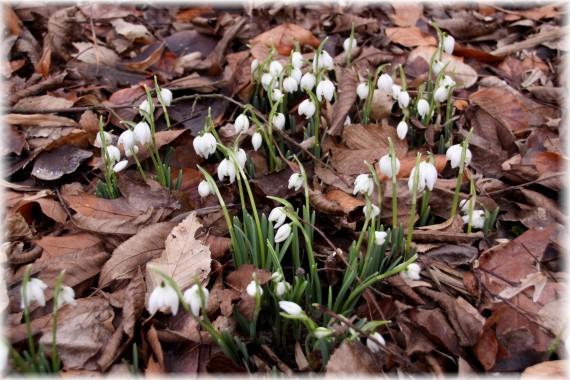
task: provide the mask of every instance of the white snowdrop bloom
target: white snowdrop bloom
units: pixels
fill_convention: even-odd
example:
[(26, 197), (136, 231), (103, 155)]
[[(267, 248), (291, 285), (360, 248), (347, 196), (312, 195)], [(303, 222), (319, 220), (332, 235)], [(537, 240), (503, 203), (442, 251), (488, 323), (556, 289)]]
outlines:
[(248, 117), (244, 114), (240, 114), (236, 119), (234, 123), (234, 129), (236, 134), (247, 131), (249, 127), (249, 121)]
[(247, 155), (245, 151), (243, 149), (239, 148), (235, 154), (238, 161), (238, 165), (243, 169), (245, 166), (246, 161), (247, 163)]
[(235, 164), (231, 161), (226, 158), (224, 158), (220, 163), (217, 170), (219, 180), (222, 181), (227, 175), (229, 178), (229, 182), (232, 183), (235, 181), (236, 171)]
[(360, 99), (365, 99), (368, 97), (369, 91), (369, 87), (367, 82), (361, 82), (357, 87), (357, 91), (356, 89), (357, 94)]
[(206, 160), (210, 155), (214, 154), (217, 148), (217, 143), (216, 139), (213, 134), (208, 132), (208, 133), (203, 134), (201, 143), (202, 147), (202, 151)]
[(383, 245), (386, 241), (387, 236), (388, 236), (386, 232), (384, 231), (375, 231), (374, 243), (379, 246)]
[(288, 238), (291, 233), (292, 229), (290, 224), (284, 224), (278, 229), (275, 235), (274, 240), (275, 243), (279, 243), (284, 241)]
[(363, 207), (363, 211), (366, 218), (373, 218), (377, 217), (380, 213), (380, 208), (373, 204), (368, 204)]
[(208, 302), (209, 296), (209, 290), (204, 287), (199, 287), (199, 285), (195, 284), (185, 291), (183, 295), (185, 302), (189, 305), (191, 313), (196, 317), (200, 315), (200, 311), (202, 307), (202, 300), (200, 296), (200, 288), (203, 294), (204, 300), (204, 306), (206, 306)]
[(328, 79), (324, 79), (326, 80), (323, 80), (318, 83), (315, 95), (316, 95), (319, 101), (322, 101), (323, 96), (328, 102), (332, 100), (334, 94), (335, 88), (334, 84)]
[[(105, 131), (103, 131), (103, 138), (105, 141), (105, 145), (107, 145), (111, 143), (112, 141), (112, 135), (109, 133)], [(98, 132), (96, 136), (95, 142), (97, 145), (97, 146), (101, 147), (103, 146), (103, 142), (101, 138), (101, 132)]]
[[(330, 71), (334, 68), (334, 63), (333, 59), (329, 54), (329, 53), (325, 51), (321, 51), (321, 54), (317, 57), (316, 53), (313, 59), (313, 71), (316, 72), (323, 68), (325, 68)], [(318, 62), (318, 67), (317, 64), (317, 60)]]
[(400, 92), (402, 91), (401, 86), (397, 85), (398, 84), (394, 84), (391, 86), (392, 92), (392, 96), (394, 100), (398, 100)]
[(125, 156), (127, 157), (131, 157), (133, 154), (136, 155), (138, 154), (139, 150), (138, 146), (135, 146), (130, 150), (125, 151)]
[(255, 297), (258, 293), (260, 297), (261, 296), (263, 295), (263, 290), (259, 284), (256, 284), (256, 282), (252, 280), (248, 285), (246, 289), (246, 291), (251, 297)]
[(302, 71), (298, 68), (293, 68), (291, 71), (290, 77), (294, 79), (297, 83), (298, 84), (300, 84), (302, 77)]
[(433, 96), (436, 101), (441, 103), (447, 100), (449, 91), (448, 90), (445, 86), (441, 86), (437, 88)]
[(281, 272), (277, 271), (275, 272), (273, 272), (270, 278), (271, 281), (275, 283), (281, 282), (283, 278), (283, 276)]
[(301, 89), (305, 90), (312, 90), (314, 87), (316, 83), (316, 78), (314, 74), (310, 72), (308, 72), (302, 76), (300, 83)]
[(293, 52), (291, 56), (291, 63), (294, 68), (296, 68), (301, 69), (304, 63), (302, 54), (299, 52)]
[(457, 84), (456, 83), (449, 75), (444, 75), (443, 78), (440, 79), (440, 84), (439, 82), (440, 87), (444, 87), (448, 89), (453, 86)]
[(421, 269), (419, 265), (416, 263), (410, 263), (405, 269), (400, 272), (400, 276), (406, 281), (415, 280), (419, 280), (420, 278), (420, 273)]
[(410, 100), (410, 97), (407, 91), (401, 91), (398, 95), (398, 101), (400, 108), (407, 108), (409, 104)]
[(451, 54), (453, 53), (455, 42), (455, 38), (450, 35), (446, 35), (443, 40), (443, 48), (446, 54), (452, 55)]
[[(438, 175), (437, 170), (433, 164), (424, 161), (419, 163), (419, 173), (418, 190), (417, 188), (418, 193), (422, 192), (426, 186), (431, 191), (437, 180)], [(408, 185), (410, 193), (413, 192), (413, 180), (415, 176), (415, 166), (411, 171), (409, 180)]]
[(268, 220), (272, 222), (276, 222), (273, 227), (275, 228), (275, 229), (279, 227), (285, 222), (286, 218), (286, 214), (283, 207), (275, 207), (270, 213), (268, 217)]
[(283, 66), (277, 61), (272, 61), (270, 64), (269, 69), (269, 73), (273, 76), (271, 77), (277, 78), (283, 70)]
[[(21, 305), (22, 309), (29, 307), (32, 301), (36, 300), (40, 306), (44, 307), (46, 302), (45, 303), (45, 299), (44, 290), (48, 287), (42, 280), (35, 278), (29, 278), (28, 282), (20, 287)], [(24, 298), (26, 299), (24, 303)], [(24, 296), (25, 292), (25, 298)]]
[(144, 100), (139, 106), (139, 112), (143, 117), (147, 117), (152, 115), (153, 105), (148, 102), (148, 100)]
[(253, 74), (255, 71), (259, 66), (259, 61), (256, 59), (254, 59), (251, 63), (251, 73)]
[(294, 188), (295, 192), (299, 190), (303, 184), (303, 175), (299, 173), (293, 173), (290, 177), (288, 181), (288, 187), (289, 189)]
[[(380, 158), (379, 163), (380, 172), (390, 179), (393, 176), (391, 159), (390, 155), (385, 155)], [(398, 158), (395, 158), (395, 162), (396, 176), (399, 172), (400, 168), (400, 162)]]
[(285, 124), (285, 117), (283, 113), (277, 113), (273, 118), (273, 127), (277, 129), (281, 130), (284, 128)]
[(284, 281), (283, 281), (275, 284), (275, 292), (276, 296), (281, 297), (287, 293), (291, 287), (291, 286), (288, 282)]
[(351, 125), (351, 121), (350, 116), (347, 115), (347, 116), (343, 125), (346, 126)]
[(305, 115), (306, 119), (308, 119), (314, 115), (316, 110), (316, 106), (315, 105), (310, 98), (305, 100), (299, 105), (298, 110), (299, 115)]
[(114, 165), (113, 170), (116, 174), (117, 173), (125, 169), (128, 165), (128, 161), (127, 160), (123, 160)]
[[(464, 214), (468, 214), (470, 205), (470, 199), (464, 199), (460, 201), (459, 206)], [(476, 197), (474, 196), (472, 197), (475, 198), (473, 201), (474, 208), (476, 205)]]
[(136, 136), (132, 130), (128, 129), (127, 129), (119, 136), (118, 143), (119, 144), (123, 145), (123, 147), (125, 151), (129, 150), (136, 145)]
[(111, 162), (112, 163), (120, 160), (120, 155), (121, 157), (120, 151), (116, 146), (110, 145), (106, 147), (106, 151), (109, 158)]
[(357, 42), (356, 39), (353, 38), (351, 43), (351, 39), (349, 38), (347, 38), (343, 43), (343, 48), (345, 52), (346, 53), (348, 54), (350, 48), (350, 51), (352, 54), (357, 46)]
[(359, 174), (355, 180), (353, 193), (354, 195), (358, 193), (367, 194), (371, 197), (374, 187), (374, 182), (370, 175), (368, 174)]
[(279, 306), (285, 313), (290, 315), (293, 316), (300, 316), (304, 314), (304, 312), (302, 308), (297, 304), (293, 302), (289, 301), (279, 301)]
[(382, 73), (378, 79), (377, 84), (378, 89), (382, 92), (393, 92), (393, 81), (390, 75), (389, 75), (385, 73), (383, 75)]
[(437, 76), (443, 69), (445, 65), (442, 61), (436, 59), (434, 62), (432, 69), (434, 74)]
[(134, 134), (138, 142), (144, 145), (150, 141), (152, 137), (151, 132), (150, 126), (145, 122), (138, 122), (134, 128)]
[[(272, 75), (268, 73), (264, 73), (261, 78), (261, 82), (262, 86), (266, 92), (267, 92), (270, 85), (273, 80), (273, 76)], [(277, 83), (277, 81), (274, 81), (273, 86), (274, 88)]]
[[(456, 144), (449, 147), (446, 152), (446, 159), (449, 160), (452, 168), (458, 168), (461, 160), (462, 148), (461, 144)], [(472, 158), (472, 154), (467, 147), (465, 157), (465, 165), (469, 165)]]
[(193, 146), (195, 151), (198, 155), (203, 157), (202, 150), (202, 143), (201, 145), (202, 136), (198, 135), (194, 138), (193, 142)]
[(271, 93), (271, 98), (273, 102), (277, 102), (281, 101), (284, 95), (279, 89), (273, 89), (273, 91)]
[(173, 94), (172, 93), (169, 89), (163, 88), (160, 91), (160, 95), (159, 100), (164, 106), (169, 107), (173, 98)]
[(202, 180), (199, 185), (198, 188), (199, 195), (202, 197), (205, 197), (209, 195), (209, 194), (213, 194), (215, 191), (207, 180)]
[[(283, 90), (287, 93), (293, 93), (297, 91), (298, 87), (298, 83), (295, 79), (291, 77), (288, 77), (283, 80)], [(276, 91), (278, 90), (273, 90)]]
[[(377, 332), (375, 332), (369, 335), (372, 339), (368, 338), (366, 342), (367, 347), (369, 348), (371, 352), (375, 353), (379, 351), (381, 347), (381, 346), (385, 346), (386, 343), (384, 338)], [(376, 342), (378, 341), (379, 343)]]
[(420, 99), (418, 102), (417, 107), (418, 114), (422, 117), (423, 117), (428, 113), (429, 109), (429, 103), (428, 101), (424, 99)]
[(257, 132), (254, 133), (251, 139), (251, 142), (254, 149), (256, 151), (261, 147), (262, 143), (262, 137), (261, 133), (257, 131)]
[(75, 305), (76, 304), (75, 295), (74, 289), (68, 286), (62, 285), (59, 291), (57, 304), (58, 308), (63, 306), (65, 304)]
[(324, 338), (329, 336), (332, 335), (333, 331), (330, 329), (323, 327), (318, 327), (313, 331), (313, 335), (318, 338)]
[(168, 284), (162, 281), (159, 286), (155, 287), (148, 299), (148, 309), (151, 314), (153, 314), (159, 310), (165, 313), (171, 311), (173, 315), (176, 315), (179, 307), (179, 300), (177, 292)]
[(397, 126), (397, 133), (398, 137), (402, 140), (404, 140), (407, 134), (408, 130), (408, 124), (404, 121), (402, 120)]
[[(485, 211), (481, 210), (473, 210), (472, 217), (472, 227), (475, 228), (479, 229), (483, 229), (485, 224)], [(462, 216), (464, 223), (468, 223), (469, 219), (469, 215), (464, 215), (466, 216)]]

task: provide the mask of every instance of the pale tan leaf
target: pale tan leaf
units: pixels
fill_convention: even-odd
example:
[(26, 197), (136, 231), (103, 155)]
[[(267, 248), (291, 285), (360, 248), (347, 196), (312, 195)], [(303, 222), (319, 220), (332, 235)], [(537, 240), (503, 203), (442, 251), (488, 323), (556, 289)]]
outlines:
[(73, 215), (72, 219), (77, 227), (86, 230), (102, 234), (133, 235), (137, 233), (141, 229), (149, 225), (157, 223), (161, 221), (172, 212), (172, 210), (160, 209), (156, 209), (153, 207), (149, 207), (149, 209), (143, 214), (128, 220), (116, 220), (85, 216), (80, 214)]
[[(453, 75), (453, 79), (459, 84), (466, 88), (468, 88), (477, 82), (478, 76), (477, 72), (470, 66), (464, 63), (462, 58), (450, 55), (444, 53), (442, 57), (442, 61), (444, 64), (448, 64), (446, 68), (445, 73), (449, 75)], [(428, 65), (436, 49), (436, 46), (420, 46), (413, 50), (409, 55), (406, 63), (411, 65), (418, 58), (423, 59)]]
[(43, 95), (41, 96), (36, 96), (24, 98), (17, 102), (14, 106), (15, 109), (32, 110), (59, 109), (73, 107), (74, 101), (61, 97), (57, 97), (49, 95)]
[(540, 272), (535, 272), (537, 273), (532, 273), (526, 276), (526, 278), (522, 279), (520, 285), (515, 287), (511, 286), (508, 286), (503, 290), (498, 295), (503, 298), (509, 299), (528, 288), (529, 287), (534, 287), (533, 302), (537, 302), (547, 282), (547, 278)]
[(121, 18), (111, 20), (111, 23), (114, 27), (116, 32), (124, 37), (130, 41), (140, 40), (140, 42), (151, 43), (154, 39), (147, 29), (144, 25), (130, 23), (125, 21)]
[(113, 50), (99, 43), (96, 47), (93, 43), (89, 42), (73, 42), (73, 46), (78, 50), (78, 53), (72, 55), (78, 60), (82, 62), (93, 64), (106, 65), (112, 66), (121, 59), (118, 54)]
[(335, 351), (331, 356), (329, 361), (327, 364), (327, 375), (338, 376), (353, 376), (356, 374), (370, 374), (379, 372), (381, 370), (380, 363), (374, 357), (370, 350), (360, 342), (349, 342), (345, 340)]

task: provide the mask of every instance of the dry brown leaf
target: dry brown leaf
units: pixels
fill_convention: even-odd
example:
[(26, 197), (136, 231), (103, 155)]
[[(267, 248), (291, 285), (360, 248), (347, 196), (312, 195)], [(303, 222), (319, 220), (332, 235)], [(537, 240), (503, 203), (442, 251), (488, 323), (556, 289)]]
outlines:
[(128, 40), (132, 42), (136, 41), (140, 43), (146, 44), (150, 44), (154, 39), (147, 29), (144, 25), (130, 23), (125, 21), (121, 18), (111, 20), (111, 23), (117, 33), (124, 36)]
[(47, 152), (47, 151), (42, 152), (36, 159), (33, 166), (32, 175), (43, 180), (56, 180), (67, 174), (73, 173), (82, 163), (94, 154), (91, 152), (77, 148), (72, 145), (65, 145), (52, 151)]
[(241, 293), (243, 293), (248, 285), (252, 280), (252, 276), (255, 271), (257, 277), (259, 285), (263, 285), (270, 281), (271, 273), (267, 271), (260, 269), (256, 268), (251, 264), (244, 264), (234, 271), (228, 274), (226, 278), (227, 285), (232, 289), (236, 290)]
[(63, 223), (67, 220), (68, 216), (61, 204), (53, 199), (53, 192), (47, 190), (43, 190), (35, 194), (32, 193), (25, 195), (11, 207), (9, 213), (21, 213), (25, 219), (31, 222), (33, 218), (34, 205), (39, 205), (42, 212), (44, 214), (48, 217), (58, 222)]
[(326, 377), (341, 376), (354, 376), (358, 374), (371, 374), (381, 372), (381, 364), (375, 357), (368, 348), (358, 341), (354, 342), (349, 342), (345, 340), (334, 352), (331, 356), (326, 368), (327, 368), (327, 372)]
[(162, 221), (171, 214), (172, 210), (160, 209), (155, 209), (154, 207), (150, 207), (145, 213), (127, 220), (121, 220), (86, 216), (78, 213), (72, 216), (75, 225), (82, 229), (102, 234), (133, 235), (146, 226)]
[[(444, 53), (441, 61), (447, 65), (445, 73), (452, 76), (456, 82), (466, 88), (469, 88), (477, 82), (478, 76), (477, 72), (469, 65), (464, 63), (462, 58), (449, 55)], [(430, 62), (432, 56), (436, 50), (436, 46), (420, 46), (409, 53), (406, 63), (411, 66), (416, 59), (421, 59), (428, 63)]]
[(570, 360), (566, 359), (567, 360), (559, 360), (547, 361), (540, 363), (536, 364), (525, 369), (521, 374), (520, 379), (524, 380), (528, 379), (528, 380), (540, 378), (557, 378), (561, 379), (568, 378), (570, 374), (568, 371)]
[(95, 45), (91, 42), (72, 42), (73, 45), (79, 52), (72, 55), (76, 60), (90, 64), (113, 66), (120, 60), (119, 55), (113, 50), (99, 43)]
[(78, 213), (84, 216), (112, 220), (126, 221), (141, 215), (141, 211), (129, 205), (125, 198), (120, 198), (112, 200), (97, 197), (93, 195), (85, 193), (78, 195), (71, 195), (62, 194), (63, 200), (68, 203), (69, 207)]
[(294, 48), (294, 42), (297, 40), (301, 47), (308, 45), (316, 49), (319, 45), (319, 40), (314, 36), (312, 32), (297, 25), (288, 23), (289, 24), (282, 24), (272, 29), (257, 36), (249, 42), (254, 45), (261, 43), (268, 47), (269, 47), (273, 44), (278, 53), (284, 56), (288, 56)]
[(14, 106), (14, 108), (25, 110), (37, 110), (38, 112), (42, 110), (59, 109), (65, 109), (74, 105), (74, 101), (61, 97), (57, 97), (49, 95), (43, 95), (39, 96), (35, 96), (31, 97), (23, 98), (17, 102)]
[(353, 70), (347, 69), (342, 69), (342, 76), (338, 83), (338, 97), (333, 106), (332, 107), (332, 123), (327, 132), (331, 135), (340, 135), (347, 116), (356, 99), (357, 76)]
[(395, 28), (386, 28), (386, 36), (390, 39), (395, 43), (399, 44), (406, 47), (427, 46), (436, 46), (436, 39), (431, 35), (427, 34), (417, 27), (397, 27)]
[(138, 57), (132, 62), (124, 63), (124, 67), (125, 66), (134, 71), (139, 72), (143, 72), (153, 65), (157, 63), (162, 56), (165, 47), (165, 43), (161, 43), (151, 52), (149, 52), (150, 48), (146, 50)]
[(76, 251), (93, 248), (101, 244), (102, 240), (94, 235), (87, 233), (76, 233), (78, 234), (73, 234), (61, 236), (44, 236), (35, 242), (43, 248), (43, 256), (47, 259), (72, 253)]
[(389, 16), (393, 23), (399, 26), (415, 26), (418, 20), (423, 14), (423, 6), (421, 3), (405, 2), (398, 2), (394, 1), (390, 3), (395, 13)]
[(341, 190), (334, 188), (326, 192), (325, 196), (328, 200), (336, 202), (339, 206), (343, 213), (347, 214), (351, 212), (357, 208), (366, 205), (362, 201)]
[(141, 272), (139, 268), (127, 287), (125, 297), (125, 303), (123, 307), (123, 316), (122, 323), (124, 332), (129, 338), (133, 338), (135, 334), (135, 326), (144, 308), (144, 295), (145, 291), (144, 286), (144, 280)]
[(6, 114), (1, 117), (2, 121), (7, 124), (17, 125), (23, 127), (28, 127), (33, 126), (49, 128), (64, 127), (79, 127), (79, 124), (75, 121), (69, 118), (54, 115), (38, 114), (32, 114), (28, 115), (22, 114)]

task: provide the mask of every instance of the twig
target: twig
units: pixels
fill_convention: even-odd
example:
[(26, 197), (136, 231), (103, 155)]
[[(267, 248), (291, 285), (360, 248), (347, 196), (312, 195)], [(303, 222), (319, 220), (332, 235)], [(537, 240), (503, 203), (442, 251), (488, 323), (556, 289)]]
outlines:
[(489, 53), (496, 56), (501, 55), (506, 55), (510, 53), (516, 52), (527, 48), (531, 48), (539, 44), (549, 41), (558, 39), (563, 37), (570, 32), (570, 26), (565, 26), (558, 29), (536, 35), (525, 40), (511, 44), (495, 50)]

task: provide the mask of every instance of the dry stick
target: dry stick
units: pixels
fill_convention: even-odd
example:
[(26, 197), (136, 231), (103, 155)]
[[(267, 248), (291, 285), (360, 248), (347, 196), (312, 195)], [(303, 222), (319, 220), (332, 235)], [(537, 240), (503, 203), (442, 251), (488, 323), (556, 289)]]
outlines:
[(539, 34), (522, 41), (511, 44), (495, 50), (489, 53), (496, 56), (500, 56), (519, 51), (527, 48), (531, 48), (539, 44), (549, 41), (558, 39), (563, 37), (570, 32), (570, 26), (565, 26), (558, 29), (551, 31)]
[(497, 194), (511, 190), (516, 188), (520, 188), (528, 186), (533, 184), (542, 182), (542, 181), (557, 177), (561, 177), (564, 172), (554, 172), (556, 173), (552, 173), (548, 174), (541, 178), (532, 181), (517, 185), (509, 186), (505, 189), (501, 189), (489, 192), (485, 192), (484, 195), (488, 196), (492, 194)]
[(534, 256), (531, 251), (527, 248), (526, 244), (525, 244), (521, 242), (521, 245), (528, 254), (532, 257), (536, 264), (540, 265), (546, 272), (553, 281), (557, 283), (558, 281), (551, 272), (547, 269), (546, 270), (542, 264), (541, 266), (541, 264), (537, 257)]

